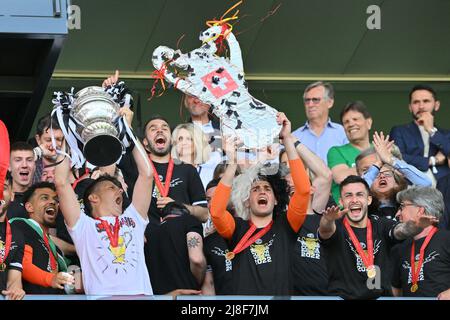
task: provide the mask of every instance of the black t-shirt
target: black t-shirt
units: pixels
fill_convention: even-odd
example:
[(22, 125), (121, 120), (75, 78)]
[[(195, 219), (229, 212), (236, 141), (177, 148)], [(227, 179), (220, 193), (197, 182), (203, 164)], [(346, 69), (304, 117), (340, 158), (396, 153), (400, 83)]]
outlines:
[[(7, 278), (8, 270), (17, 270), (22, 272), (22, 263), (24, 248), (24, 241), (22, 232), (13, 224), (10, 224), (11, 228), (11, 243), (10, 250), (7, 257), (5, 263), (7, 268), (3, 271), (0, 271), (0, 292), (6, 289), (7, 285)], [(3, 258), (5, 254), (6, 232), (6, 222), (0, 222), (0, 254)]]
[(232, 294), (232, 260), (225, 259), (225, 256), (230, 250), (225, 239), (220, 236), (216, 231), (206, 237), (204, 240), (204, 252), (208, 266), (212, 270), (213, 274), (214, 286), (216, 295), (228, 295)]
[[(394, 263), (394, 270), (392, 286), (403, 290), (403, 296), (412, 297), (437, 297), (438, 294), (450, 288), (450, 232), (445, 230), (438, 230), (431, 239), (424, 252), (424, 260), (419, 274), (418, 283), (418, 290), (414, 293), (410, 290), (412, 285), (411, 276), (411, 253), (412, 239), (409, 239), (400, 244), (396, 256), (393, 257)], [(415, 257), (416, 271), (419, 259), (420, 249), (426, 237), (415, 241)]]
[[(169, 192), (168, 196), (178, 203), (190, 205), (198, 205), (206, 207), (207, 202), (203, 185), (197, 171), (192, 165), (182, 163), (180, 164), (175, 164), (171, 180)], [(134, 160), (129, 154), (125, 154), (122, 158), (119, 167), (124, 175), (124, 179), (128, 186), (128, 195), (131, 200), (135, 182), (138, 176), (137, 168)], [(157, 208), (156, 203), (157, 198), (156, 183), (153, 183), (152, 198), (148, 215), (150, 220), (156, 223), (160, 223), (161, 210)], [(165, 184), (168, 163), (161, 163), (153, 162), (156, 170), (162, 183)]]
[[(261, 239), (257, 239), (253, 244), (237, 254), (233, 260), (233, 269), (232, 273), (233, 289), (232, 294), (239, 295), (291, 295), (293, 290), (291, 271), (291, 263), (296, 237), (296, 233), (291, 229), (285, 213), (276, 217), (274, 222), (271, 228)], [(230, 248), (232, 251), (250, 227), (249, 221), (234, 217), (236, 228), (231, 240)], [(263, 229), (258, 228), (254, 234)]]
[[(392, 270), (390, 258), (390, 249), (398, 242), (393, 235), (393, 229), (396, 224), (394, 221), (375, 216), (371, 216), (373, 240), (374, 260), (374, 264), (379, 267), (375, 280), (379, 279), (378, 276), (381, 276), (380, 285), (373, 281), (369, 281), (373, 285), (369, 290), (368, 280), (366, 269), (362, 260), (357, 253), (343, 224), (343, 219), (336, 221), (336, 232), (327, 240), (321, 240), (324, 254), (326, 259), (329, 281), (329, 294), (343, 297), (345, 299), (373, 299), (383, 296), (392, 296), (391, 285), (391, 280)], [(367, 249), (366, 238), (366, 228), (353, 228), (352, 228), (364, 251)]]
[(321, 245), (317, 236), (317, 232), (321, 217), (320, 215), (315, 214), (307, 216), (304, 223), (299, 231), (294, 251), (292, 273), (293, 273), (294, 293), (296, 295), (307, 295), (309, 296), (328, 295), (328, 279), (326, 263)]
[[(24, 221), (20, 220), (17, 220), (11, 223), (23, 232), (25, 246), (29, 246), (33, 249), (33, 253), (32, 264), (37, 267), (47, 272), (51, 272), (50, 259), (49, 253), (47, 248), (41, 236), (30, 226)], [(33, 284), (23, 279), (23, 287), (24, 291), (28, 294), (62, 294), (65, 292), (62, 290), (56, 289), (49, 287), (45, 287)], [(57, 246), (56, 248), (59, 255), (63, 256), (62, 252)]]
[[(206, 198), (204, 188), (200, 178), (196, 170), (192, 165), (181, 163), (174, 166), (168, 197), (172, 198), (175, 202), (184, 204), (207, 206)], [(149, 211), (149, 219), (160, 222), (161, 210), (157, 208), (156, 201), (157, 203), (157, 190), (156, 183), (153, 182), (152, 199)], [(165, 183), (166, 176), (168, 165), (168, 163), (154, 163), (155, 168), (159, 175), (160, 180)]]
[(24, 206), (23, 201), (23, 193), (19, 193), (17, 192), (15, 193), (14, 194), (14, 199), (15, 200), (10, 203), (7, 211), (7, 215), (8, 219), (11, 219), (16, 217), (25, 218), (29, 218), (29, 216)]
[(200, 286), (190, 271), (190, 263), (187, 245), (187, 234), (190, 232), (195, 232), (202, 236), (202, 225), (197, 219), (190, 215), (186, 214), (178, 217), (165, 220), (162, 224), (150, 222), (146, 230), (145, 234), (147, 241), (145, 248), (145, 255), (154, 294), (165, 294), (176, 289), (192, 289), (199, 290)]

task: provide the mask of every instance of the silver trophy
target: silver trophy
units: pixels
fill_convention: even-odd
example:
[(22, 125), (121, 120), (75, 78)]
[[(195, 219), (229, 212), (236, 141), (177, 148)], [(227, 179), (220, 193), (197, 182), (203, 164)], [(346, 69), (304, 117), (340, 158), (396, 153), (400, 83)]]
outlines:
[(102, 87), (94, 86), (89, 86), (77, 92), (75, 98), (70, 114), (75, 119), (77, 126), (76, 130), (84, 145), (83, 149), (83, 153), (87, 161), (96, 166), (106, 166), (115, 163), (122, 156), (123, 147), (118, 137), (119, 133), (116, 124), (119, 117), (118, 113), (120, 106), (113, 99)]

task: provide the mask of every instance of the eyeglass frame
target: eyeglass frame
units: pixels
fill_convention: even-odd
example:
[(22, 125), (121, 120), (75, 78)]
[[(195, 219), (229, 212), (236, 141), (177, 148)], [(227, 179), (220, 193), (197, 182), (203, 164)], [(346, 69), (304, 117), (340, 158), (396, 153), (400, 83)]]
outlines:
[[(395, 174), (394, 170), (386, 170), (384, 171), (379, 171), (378, 176), (377, 174), (377, 178), (381, 177), (381, 175), (382, 175), (387, 178), (394, 177), (395, 175)], [(386, 175), (387, 172), (390, 172), (390, 175)]]
[(311, 98), (303, 98), (304, 105), (305, 104), (306, 104), (310, 102), (311, 102), (315, 105), (319, 104), (322, 100), (324, 98), (318, 98), (315, 97)]
[(415, 204), (411, 203), (406, 204), (402, 203), (398, 206), (400, 207), (398, 209), (401, 213), (405, 207), (410, 206), (421, 207)]

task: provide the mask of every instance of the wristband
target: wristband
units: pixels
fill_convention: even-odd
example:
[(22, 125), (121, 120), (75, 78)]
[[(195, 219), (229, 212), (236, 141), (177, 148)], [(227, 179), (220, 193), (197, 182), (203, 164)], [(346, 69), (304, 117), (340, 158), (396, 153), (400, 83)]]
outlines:
[(298, 140), (294, 143), (294, 147), (297, 148), (298, 145), (302, 143)]

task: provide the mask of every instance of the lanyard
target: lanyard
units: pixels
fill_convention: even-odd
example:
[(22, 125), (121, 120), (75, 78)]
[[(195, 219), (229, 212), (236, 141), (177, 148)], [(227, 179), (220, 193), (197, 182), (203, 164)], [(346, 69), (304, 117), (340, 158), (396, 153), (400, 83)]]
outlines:
[(367, 241), (366, 239), (367, 247), (367, 256), (361, 246), (361, 245), (356, 236), (348, 221), (347, 217), (345, 217), (343, 222), (345, 227), (354, 246), (358, 254), (361, 258), (366, 268), (366, 271), (368, 278), (374, 278), (376, 275), (376, 270), (374, 266), (373, 242), (372, 229), (372, 225), (370, 219), (367, 219)]
[(99, 218), (95, 219), (100, 221), (101, 229), (106, 231), (111, 246), (114, 248), (118, 247), (118, 243), (120, 227), (119, 218), (115, 216), (115, 223), (113, 229), (108, 222)]
[(415, 242), (414, 238), (412, 241), (411, 254), (411, 261), (410, 259), (411, 267), (411, 280), (412, 284), (411, 288), (411, 292), (416, 292), (418, 289), (418, 285), (417, 283), (421, 268), (423, 264), (424, 257), (424, 253), (426, 248), (434, 234), (438, 231), (438, 227), (433, 227), (429, 233), (426, 237), (425, 240), (420, 249), (419, 261), (417, 265), (417, 269), (416, 270), (415, 263)]
[(152, 160), (150, 159), (149, 159), (154, 173), (155, 181), (157, 187), (160, 193), (163, 197), (167, 197), (169, 193), (170, 184), (173, 172), (174, 167), (174, 163), (172, 158), (170, 158), (166, 174), (166, 178), (164, 184), (164, 186), (162, 183), (157, 172)]
[(232, 260), (235, 256), (235, 255), (239, 253), (251, 245), (258, 239), (265, 235), (270, 229), (273, 223), (273, 219), (270, 223), (252, 237), (251, 236), (255, 231), (257, 228), (250, 220), (250, 227), (248, 231), (247, 231), (239, 242), (234, 249), (226, 254), (225, 257), (228, 260)]

